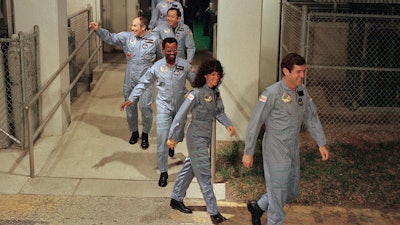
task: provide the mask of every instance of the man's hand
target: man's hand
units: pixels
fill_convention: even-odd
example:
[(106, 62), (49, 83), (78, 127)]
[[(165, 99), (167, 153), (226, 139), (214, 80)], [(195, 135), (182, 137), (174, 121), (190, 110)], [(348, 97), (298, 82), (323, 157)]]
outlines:
[(229, 133), (231, 137), (235, 134), (235, 130), (233, 126), (230, 126), (226, 128)]
[(125, 102), (121, 104), (120, 109), (121, 111), (125, 110), (125, 108), (132, 104), (132, 102), (128, 100), (126, 101)]
[(253, 165), (253, 161), (254, 157), (252, 155), (244, 154), (242, 158), (242, 162), (244, 167), (249, 168), (251, 168)]
[(168, 147), (171, 149), (175, 149), (176, 145), (177, 145), (176, 141), (172, 140), (173, 139), (168, 139), (167, 142)]
[(328, 159), (329, 157), (329, 152), (326, 146), (324, 145), (325, 146), (320, 146), (319, 149), (320, 153), (322, 157), (322, 161), (323, 159), (324, 161)]
[(98, 23), (94, 22), (90, 22), (89, 24), (89, 28), (92, 28), (96, 33), (98, 31), (99, 27)]

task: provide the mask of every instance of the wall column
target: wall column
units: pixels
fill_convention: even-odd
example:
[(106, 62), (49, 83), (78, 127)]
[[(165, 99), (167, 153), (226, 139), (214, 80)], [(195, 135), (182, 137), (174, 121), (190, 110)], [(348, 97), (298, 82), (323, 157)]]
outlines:
[[(222, 84), (220, 88), (225, 107), (225, 111), (227, 115), (232, 121), (237, 132), (236, 138), (240, 140), (244, 140), (246, 128), (257, 99), (258, 94), (259, 70), (261, 43), (261, 36), (262, 0), (249, 1), (237, 0), (218, 0), (218, 16), (217, 20), (218, 24), (217, 33), (217, 57), (221, 62), (224, 68), (225, 74)], [(224, 127), (217, 124), (217, 136), (218, 140), (230, 140), (229, 136)]]
[[(68, 44), (67, 21), (67, 0), (39, 0), (14, 0), (15, 18), (15, 31), (31, 32), (33, 29), (33, 25), (38, 25), (40, 34), (39, 44), (40, 46), (40, 74), (39, 80), (43, 85), (63, 63), (68, 57)], [(45, 93), (41, 99), (41, 107), (42, 117), (50, 111), (61, 97), (62, 93), (66, 91), (70, 83), (69, 76), (69, 69), (67, 65), (61, 73), (59, 78), (57, 78)], [(71, 120), (70, 98), (68, 96), (64, 102), (47, 125), (44, 131), (44, 135), (48, 136), (55, 135), (60, 135), (64, 133)]]

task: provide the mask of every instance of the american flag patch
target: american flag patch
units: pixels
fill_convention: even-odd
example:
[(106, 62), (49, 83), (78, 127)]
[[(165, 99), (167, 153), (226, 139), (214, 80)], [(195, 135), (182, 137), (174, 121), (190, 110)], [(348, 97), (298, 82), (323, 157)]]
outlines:
[(259, 101), (264, 102), (268, 101), (267, 100), (267, 97), (262, 95), (259, 97)]
[(194, 99), (194, 95), (191, 93), (187, 96), (187, 100), (188, 99), (192, 101)]

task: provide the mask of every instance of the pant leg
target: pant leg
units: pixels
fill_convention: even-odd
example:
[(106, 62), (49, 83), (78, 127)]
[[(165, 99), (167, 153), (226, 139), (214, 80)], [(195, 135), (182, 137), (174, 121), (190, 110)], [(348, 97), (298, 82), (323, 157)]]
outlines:
[(288, 188), (288, 196), (287, 201), (291, 201), (293, 199), (299, 194), (300, 188), (300, 166), (299, 151), (296, 151), (293, 156), (292, 165), (292, 167), (290, 171), (289, 183)]
[(124, 110), (126, 111), (127, 121), (129, 129), (131, 132), (138, 131), (138, 118), (137, 103), (134, 103), (125, 108), (127, 109)]
[(142, 113), (142, 132), (146, 133), (150, 133), (152, 125), (153, 119), (153, 115), (152, 104), (154, 97), (154, 85), (150, 85), (144, 92), (140, 98), (139, 101), (139, 106)]
[(258, 206), (264, 211), (267, 211), (268, 209), (269, 203), (268, 198), (269, 200), (268, 195), (268, 190), (266, 187), (267, 191), (267, 192), (261, 196), (261, 197), (257, 202)]
[(176, 200), (179, 201), (183, 201), (184, 198), (186, 194), (186, 192), (190, 184), (193, 179), (194, 175), (191, 163), (190, 157), (186, 157), (185, 162), (184, 160), (183, 166), (181, 170), (178, 174), (171, 196), (171, 198)]
[(267, 186), (268, 200), (269, 205), (268, 208), (268, 225), (283, 224), (285, 217), (285, 213), (283, 209), (288, 199), (289, 179), (291, 165), (290, 167), (290, 161), (274, 161), (273, 159), (269, 159), (267, 163), (268, 165), (269, 180), (267, 181), (268, 187)]
[[(131, 105), (127, 106), (125, 110), (126, 112), (127, 123), (129, 128), (130, 132), (133, 132), (138, 131), (138, 116), (137, 103), (132, 103)], [(129, 95), (133, 89), (135, 87), (130, 85), (126, 84), (125, 83), (127, 81), (125, 81), (123, 86), (123, 92), (125, 101), (127, 98), (128, 100)]]
[[(209, 143), (208, 140), (203, 141), (199, 138), (187, 137), (188, 146), (189, 152), (189, 156), (191, 160), (193, 172), (198, 182), (206, 204), (207, 212), (211, 215), (215, 215), (219, 213), (216, 199), (211, 181), (211, 164), (207, 146), (203, 146), (203, 143)], [(196, 144), (197, 141), (200, 144)]]
[(168, 170), (168, 147), (166, 143), (169, 130), (170, 127), (172, 123), (172, 119), (173, 119), (171, 115), (166, 113), (157, 113), (156, 116), (157, 141), (157, 162), (160, 172), (167, 172)]

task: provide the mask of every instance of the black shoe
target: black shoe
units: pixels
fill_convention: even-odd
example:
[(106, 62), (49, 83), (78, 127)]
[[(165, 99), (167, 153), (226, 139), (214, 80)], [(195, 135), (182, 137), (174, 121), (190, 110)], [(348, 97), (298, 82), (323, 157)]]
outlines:
[(162, 172), (160, 175), (159, 182), (160, 183), (158, 183), (160, 187), (165, 187), (167, 185), (168, 181), (168, 176), (167, 172)]
[(135, 131), (134, 133), (133, 131), (131, 137), (129, 141), (130, 144), (134, 144), (137, 143), (138, 139), (139, 139), (139, 135), (138, 131)]
[(172, 159), (174, 155), (174, 149), (169, 148), (169, 155)]
[(257, 201), (258, 200), (252, 200), (247, 203), (247, 208), (250, 213), (251, 213), (252, 219), (252, 224), (255, 225), (261, 225), (261, 220), (262, 214), (265, 212), (258, 206)]
[(178, 210), (184, 213), (192, 213), (192, 210), (186, 207), (183, 202), (180, 202), (174, 199), (171, 199), (170, 204), (170, 206), (174, 209)]
[(223, 222), (227, 220), (225, 217), (224, 217), (219, 213), (216, 215), (214, 215), (210, 216), (211, 220), (213, 224), (218, 224)]
[(142, 138), (141, 145), (142, 149), (147, 149), (149, 146), (148, 138), (148, 134), (146, 133), (142, 133), (142, 135), (141, 140)]

